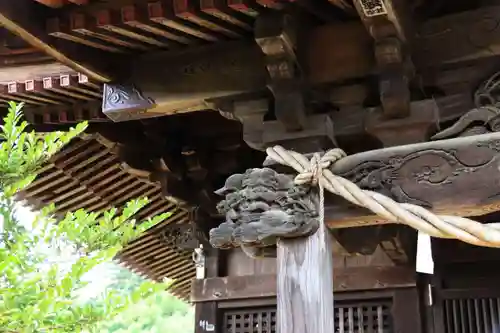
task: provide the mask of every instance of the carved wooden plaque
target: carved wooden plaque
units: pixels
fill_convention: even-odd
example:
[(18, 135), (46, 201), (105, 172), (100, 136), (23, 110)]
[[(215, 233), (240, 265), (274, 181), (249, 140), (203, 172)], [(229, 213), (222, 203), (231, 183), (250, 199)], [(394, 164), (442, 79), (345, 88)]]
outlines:
[(387, 10), (383, 0), (361, 0), (359, 2), (363, 10), (363, 13), (368, 17), (372, 17), (376, 16), (385, 15), (387, 14)]

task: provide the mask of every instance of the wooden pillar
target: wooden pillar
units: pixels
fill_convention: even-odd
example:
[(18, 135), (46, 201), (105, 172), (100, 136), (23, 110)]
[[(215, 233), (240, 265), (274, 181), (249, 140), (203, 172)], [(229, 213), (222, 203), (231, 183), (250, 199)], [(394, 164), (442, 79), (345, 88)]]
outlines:
[(330, 233), (323, 222), (316, 233), (308, 237), (289, 239), (282, 239), (278, 242), (277, 261), (277, 295), (278, 333), (330, 333), (335, 332), (334, 325), (333, 273), (332, 241)]
[(292, 177), (277, 172), (269, 168), (248, 170), (245, 174), (236, 174), (228, 178), (224, 187), (216, 193), (227, 196), (219, 205), (220, 212), (226, 215), (226, 221), (210, 231), (210, 242), (214, 247), (223, 248), (238, 246), (245, 248), (247, 254), (257, 256), (265, 254), (262, 249), (271, 246), (275, 240), (279, 239), (277, 246), (277, 290), (278, 318), (277, 325), (278, 333), (334, 333), (333, 288), (333, 266), (331, 236), (323, 220), (319, 222), (318, 213), (317, 195), (307, 187), (295, 185)]
[[(199, 302), (195, 304), (195, 333), (222, 332), (220, 327), (220, 322), (218, 314), (218, 307), (216, 301), (208, 301), (204, 302)], [(219, 276), (219, 251), (216, 249), (208, 249), (205, 251), (206, 255), (205, 264), (206, 278), (213, 278)]]
[(422, 332), (422, 319), (420, 309), (420, 302), (417, 288), (408, 288), (406, 289), (399, 289), (394, 292), (392, 313), (394, 321), (394, 332), (399, 333), (418, 333)]

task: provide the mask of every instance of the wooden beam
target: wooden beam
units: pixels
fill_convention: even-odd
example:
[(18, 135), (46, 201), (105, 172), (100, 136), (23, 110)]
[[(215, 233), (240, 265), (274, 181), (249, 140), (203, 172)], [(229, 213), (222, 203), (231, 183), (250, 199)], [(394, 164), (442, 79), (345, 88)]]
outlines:
[(54, 8), (58, 8), (63, 6), (66, 2), (65, 0), (34, 0), (44, 5)]
[(5, 84), (12, 81), (21, 82), (28, 80), (34, 80), (41, 79), (44, 77), (51, 76), (55, 74), (60, 74), (73, 73), (74, 71), (69, 67), (56, 62), (51, 62), (53, 63), (49, 63), (38, 65), (33, 65), (10, 67), (3, 68), (0, 72), (0, 84)]
[[(495, 184), (490, 180), (500, 176), (498, 166), (500, 162), (500, 149), (497, 144), (500, 140), (500, 133), (485, 134), (402, 146), (370, 151), (349, 156), (336, 163), (330, 170), (335, 174), (351, 180), (363, 188), (382, 193), (399, 202), (413, 203), (425, 207), (431, 207), (434, 212), (439, 214), (465, 216), (478, 216), (496, 211), (500, 200), (500, 192)], [(326, 216), (328, 225), (332, 228), (352, 227), (386, 223), (388, 222), (346, 202), (338, 203), (327, 200)]]
[[(460, 62), (490, 58), (500, 55), (500, 27), (495, 23), (500, 21), (500, 6), (493, 6), (432, 19), (422, 24), (415, 32), (411, 56), (413, 62), (418, 70), (429, 68), (434, 68), (449, 64), (455, 64)], [(320, 27), (311, 32), (309, 39), (310, 46), (308, 51), (307, 62), (310, 83), (328, 82), (365, 76), (375, 72), (375, 61), (371, 47), (372, 40), (361, 24), (351, 23), (349, 24), (331, 24)], [(342, 52), (339, 52), (338, 45), (342, 45)], [(342, 62), (342, 66), (334, 65)]]
[[(241, 299), (257, 298), (276, 297), (277, 293), (277, 280), (276, 275), (250, 275), (246, 276), (235, 276), (214, 278), (210, 278), (202, 280), (194, 280), (192, 286), (191, 301), (196, 302), (201, 302), (215, 300), (221, 301)], [(396, 266), (392, 267), (355, 267), (338, 269), (333, 271), (333, 288), (334, 292), (348, 292), (379, 289), (396, 289), (416, 286), (416, 274), (413, 268), (409, 267)]]
[[(104, 94), (103, 112), (109, 114), (127, 113), (134, 114), (145, 109), (150, 111), (142, 116), (164, 114), (207, 109), (206, 99), (222, 97), (238, 94), (245, 91), (264, 90), (266, 86), (266, 73), (265, 66), (258, 66), (264, 63), (262, 54), (259, 50), (258, 46), (251, 42), (229, 42), (213, 46), (173, 53), (162, 53), (142, 57), (133, 68), (130, 82), (135, 83), (135, 88), (143, 98), (143, 104), (135, 100), (131, 103), (111, 103), (114, 99), (113, 94), (122, 91), (133, 88), (130, 86), (112, 85), (105, 85)], [(166, 77), (176, 78), (177, 82), (163, 79)], [(129, 90), (126, 94), (137, 95)]]
[[(179, 110), (199, 107), (206, 100), (248, 92), (265, 91), (267, 84), (266, 60), (262, 52), (254, 43), (246, 41), (233, 41), (205, 47), (193, 48), (185, 51), (156, 54), (145, 54), (135, 61), (131, 80), (142, 93), (155, 101), (155, 112), (161, 114), (178, 112)], [(493, 20), (500, 20), (500, 6), (437, 18), (424, 23), (417, 32), (411, 57), (418, 70), (425, 73), (425, 83), (432, 86), (436, 82), (439, 89), (440, 77), (431, 74), (444, 65), (473, 60), (484, 60), (500, 55), (500, 44), (496, 45), (500, 39), (500, 30), (494, 27), (487, 31), (483, 31), (488, 22), (486, 14), (493, 16)], [(377, 64), (372, 46), (374, 41), (361, 23), (327, 24), (314, 29), (307, 36), (307, 45), (304, 57), (304, 84), (312, 86), (362, 78), (377, 74)], [(463, 81), (458, 74), (453, 80)], [(451, 82), (442, 82), (448, 87)], [(164, 77), (173, 78), (165, 82)]]
[(500, 20), (500, 6), (486, 6), (476, 10), (454, 14), (430, 20), (421, 26), (416, 36), (413, 54), (413, 59), (417, 68), (430, 67), (435, 67), (441, 65), (492, 57), (496, 56), (500, 54), (500, 27), (498, 23)]
[(97, 50), (72, 43), (61, 41), (56, 42), (49, 37), (45, 31), (44, 27), (47, 10), (43, 6), (36, 2), (31, 0), (18, 0), (14, 1), (0, 1), (0, 23), (11, 32), (19, 36), (29, 44), (46, 53), (61, 63), (98, 81), (107, 82), (112, 78), (111, 73), (112, 63), (116, 64), (120, 62), (118, 57), (114, 55), (113, 63), (109, 61), (105, 53), (99, 52)]
[[(375, 72), (375, 59), (373, 54), (371, 37), (360, 23), (348, 23), (346, 24), (330, 24), (319, 27), (311, 31), (308, 37), (308, 44), (305, 51), (305, 72), (308, 76), (305, 80), (313, 84), (317, 84), (363, 77)], [(341, 46), (341, 50), (339, 53), (339, 46)], [(343, 66), (333, 65), (334, 63)]]

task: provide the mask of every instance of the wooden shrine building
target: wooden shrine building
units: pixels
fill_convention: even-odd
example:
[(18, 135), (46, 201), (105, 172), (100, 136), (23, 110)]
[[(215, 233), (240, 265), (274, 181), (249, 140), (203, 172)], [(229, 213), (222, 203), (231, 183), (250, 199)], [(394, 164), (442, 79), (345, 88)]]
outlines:
[[(485, 224), (500, 222), (500, 0), (0, 0), (0, 102), (25, 101), (25, 117), (36, 131), (47, 132), (64, 129), (84, 120), (90, 122), (86, 134), (70, 144), (46, 165), (33, 184), (19, 196), (34, 208), (54, 202), (60, 214), (82, 208), (93, 211), (120, 206), (132, 198), (147, 196), (152, 201), (138, 213), (138, 220), (169, 211), (171, 216), (128, 245), (117, 259), (132, 271), (154, 280), (173, 279), (171, 293), (196, 305), (195, 333), (278, 333), (279, 246), (248, 234), (250, 228), (222, 230), (233, 219), (228, 187), (229, 177), (263, 165), (268, 147), (278, 145), (307, 154), (341, 147), (349, 156), (330, 166), (333, 173), (365, 189), (388, 197), (397, 202), (420, 206), (439, 214), (469, 217)], [(334, 333), (500, 333), (500, 251), (492, 246), (476, 246), (455, 239), (432, 238), (433, 275), (417, 273), (417, 231), (405, 225), (392, 223), (327, 192), (325, 200), (325, 223), (332, 235), (334, 310)], [(265, 168), (259, 176), (237, 185), (246, 189), (278, 187)], [(236, 203), (254, 215), (267, 210), (241, 195)], [(296, 315), (291, 326), (299, 327), (304, 319)], [(290, 302), (294, 307), (302, 300), (293, 298)]]

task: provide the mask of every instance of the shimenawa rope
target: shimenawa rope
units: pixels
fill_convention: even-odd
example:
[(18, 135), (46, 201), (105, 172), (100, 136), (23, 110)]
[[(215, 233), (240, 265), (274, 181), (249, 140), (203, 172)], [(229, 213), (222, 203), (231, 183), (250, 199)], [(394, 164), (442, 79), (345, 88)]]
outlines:
[(319, 186), (320, 204), (320, 223), (324, 223), (324, 189), (334, 194), (341, 196), (352, 203), (370, 210), (377, 215), (393, 223), (401, 223), (423, 232), (431, 236), (441, 238), (454, 238), (478, 246), (500, 248), (500, 223), (490, 224), (483, 224), (467, 218), (443, 215), (436, 215), (424, 208), (416, 205), (405, 203), (398, 203), (386, 196), (375, 192), (361, 189), (349, 180), (333, 174), (327, 167), (346, 156), (345, 152), (340, 149), (333, 149), (321, 156), (315, 153), (310, 161), (303, 155), (293, 151), (287, 150), (280, 146), (276, 146), (267, 149), (268, 157), (278, 163), (295, 169), (298, 173), (294, 181), (296, 185), (310, 184), (314, 186)]

